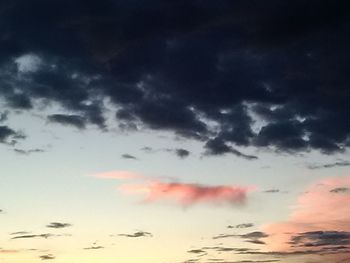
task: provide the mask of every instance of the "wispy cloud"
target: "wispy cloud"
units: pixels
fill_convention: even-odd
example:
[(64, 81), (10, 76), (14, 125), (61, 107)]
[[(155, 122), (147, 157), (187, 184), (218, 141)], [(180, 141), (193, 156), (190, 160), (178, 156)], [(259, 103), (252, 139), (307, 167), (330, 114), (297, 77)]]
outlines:
[(126, 159), (134, 160), (138, 160), (139, 159), (135, 156), (130, 154), (123, 154), (122, 153), (121, 158)]
[(265, 190), (264, 193), (278, 193), (281, 191), (278, 189), (267, 189), (269, 190)]
[(330, 192), (333, 193), (350, 193), (350, 187), (338, 187), (331, 189)]
[(29, 234), (21, 235), (17, 235), (11, 238), (12, 239), (26, 239), (39, 238), (43, 238), (47, 239), (51, 237), (61, 237), (66, 236), (64, 237), (71, 236), (70, 234), (57, 234), (45, 233), (43, 234)]
[(187, 251), (188, 253), (199, 254), (204, 254), (208, 253), (204, 250), (200, 249), (192, 249)]
[(9, 234), (11, 235), (25, 235), (30, 234), (30, 232), (24, 231), (16, 231), (18, 232), (13, 232)]
[(46, 234), (36, 234), (28, 235), (30, 234), (24, 235), (20, 235), (10, 238), (13, 239), (24, 239), (39, 238), (44, 238), (46, 239), (55, 235), (48, 233), (44, 233)]
[(236, 238), (240, 238), (244, 239), (245, 242), (247, 242), (255, 244), (265, 244), (265, 242), (260, 239), (267, 238), (268, 236), (266, 233), (258, 231), (254, 231), (246, 234), (236, 235), (238, 234), (221, 234), (213, 237), (213, 239), (219, 239), (235, 237)]
[(186, 158), (192, 153), (188, 150), (183, 148), (165, 148), (155, 149), (151, 147), (147, 146), (144, 147), (140, 149), (146, 153), (152, 153), (163, 152), (167, 152), (175, 154), (177, 156), (182, 159)]
[(245, 228), (249, 228), (254, 226), (254, 224), (252, 223), (241, 223), (243, 224), (238, 224), (233, 226), (231, 225), (227, 226), (227, 228), (239, 228), (237, 229)]
[(110, 172), (107, 172), (90, 175), (97, 178), (106, 179), (113, 179), (124, 180), (137, 179), (141, 179), (146, 178), (142, 175), (134, 172), (126, 171), (114, 171)]
[(118, 234), (118, 236), (122, 236), (131, 238), (146, 237), (153, 237), (153, 235), (149, 232), (141, 231), (137, 231), (137, 232), (130, 234)]
[(350, 161), (340, 160), (332, 163), (322, 164), (313, 164), (306, 166), (310, 169), (317, 169), (328, 168), (341, 167), (345, 167), (350, 166)]
[(42, 255), (38, 257), (42, 260), (51, 260), (56, 259), (54, 258), (56, 257), (51, 254), (45, 254), (47, 255)]
[(104, 247), (102, 246), (91, 246), (89, 247), (85, 247), (84, 250), (95, 250), (104, 249)]
[(37, 148), (35, 149), (31, 149), (27, 150), (19, 149), (15, 148), (14, 151), (16, 153), (24, 155), (28, 155), (34, 153), (41, 153), (45, 152), (45, 150)]
[(64, 228), (72, 226), (70, 223), (64, 223), (56, 222), (52, 222), (47, 225), (46, 226), (46, 227), (51, 228)]

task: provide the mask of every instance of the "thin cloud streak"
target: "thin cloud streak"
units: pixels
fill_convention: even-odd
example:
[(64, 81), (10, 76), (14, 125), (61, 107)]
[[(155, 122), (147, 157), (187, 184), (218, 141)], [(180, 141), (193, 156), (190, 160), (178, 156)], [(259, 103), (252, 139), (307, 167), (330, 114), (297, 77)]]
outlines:
[(111, 171), (113, 172), (108, 172), (96, 174), (90, 175), (93, 177), (99, 178), (102, 179), (113, 179), (124, 180), (137, 179), (141, 179), (146, 178), (142, 175), (137, 173), (126, 171)]

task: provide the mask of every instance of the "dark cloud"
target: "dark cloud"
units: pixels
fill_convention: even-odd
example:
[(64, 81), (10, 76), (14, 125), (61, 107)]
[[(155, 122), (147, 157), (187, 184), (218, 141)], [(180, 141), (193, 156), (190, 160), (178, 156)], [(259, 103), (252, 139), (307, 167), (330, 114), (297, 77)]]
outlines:
[(143, 231), (138, 231), (132, 234), (118, 234), (118, 236), (130, 237), (131, 238), (146, 237), (152, 237), (153, 235), (151, 233)]
[(186, 158), (190, 155), (190, 151), (186, 150), (187, 149), (178, 148), (174, 149), (168, 148), (162, 150), (172, 153), (173, 153), (177, 156), (182, 159)]
[(123, 154), (120, 156), (124, 159), (138, 160), (138, 158), (133, 155), (127, 154)]
[(264, 193), (278, 193), (281, 191), (278, 189), (268, 189), (270, 190), (265, 190)]
[(269, 236), (266, 233), (258, 231), (254, 231), (256, 232), (252, 232), (245, 234), (239, 236), (246, 239), (249, 238), (247, 239), (252, 239), (265, 238)]
[(8, 118), (9, 111), (3, 111), (5, 112), (1, 112), (0, 115), (0, 123), (3, 122), (5, 122)]
[(331, 189), (330, 192), (333, 193), (350, 193), (350, 188), (346, 187), (339, 187), (337, 188)]
[(84, 129), (86, 125), (86, 121), (82, 116), (76, 115), (72, 115), (56, 114), (52, 114), (54, 115), (50, 115), (47, 117), (50, 122), (60, 123), (60, 124), (64, 125), (73, 126), (79, 129)]
[[(14, 233), (11, 235), (16, 235), (10, 239), (26, 239), (39, 238), (43, 238), (47, 239), (51, 237), (55, 237), (72, 236), (69, 234), (53, 234), (49, 233), (39, 234), (30, 234), (27, 232), (18, 232), (16, 233), (18, 234)], [(25, 233), (26, 234), (21, 234), (21, 233)]]
[(219, 239), (233, 237), (239, 237), (239, 235), (233, 234), (219, 234), (221, 235), (214, 236), (213, 239)]
[(181, 148), (167, 148), (155, 149), (151, 147), (147, 146), (144, 147), (140, 149), (146, 153), (154, 153), (158, 152), (163, 151), (171, 153), (173, 153), (179, 157), (179, 158), (183, 159), (188, 157), (191, 153), (191, 152), (185, 149)]
[(51, 228), (64, 228), (72, 226), (71, 224), (67, 223), (56, 222), (52, 222), (47, 225), (46, 226), (46, 227)]
[(30, 234), (30, 232), (24, 231), (16, 231), (18, 232), (13, 232), (9, 234), (11, 235), (25, 235)]
[(208, 155), (221, 155), (229, 153), (246, 159), (248, 160), (252, 160), (257, 159), (257, 157), (252, 155), (247, 155), (239, 151), (230, 145), (228, 145), (225, 141), (220, 138), (216, 138), (214, 139), (208, 140), (205, 145), (206, 153)]
[(38, 257), (42, 260), (51, 260), (56, 259), (54, 258), (56, 257), (51, 254), (45, 254), (47, 255), (42, 255)]
[(350, 162), (348, 161), (343, 160), (341, 161), (337, 161), (333, 163), (324, 164), (320, 165), (308, 165), (308, 168), (311, 169), (315, 169), (328, 168), (341, 167), (345, 167), (350, 166)]
[(259, 239), (249, 239), (245, 241), (253, 244), (263, 245), (266, 244), (265, 242)]
[(188, 150), (179, 148), (174, 150), (176, 151), (175, 152), (177, 156), (181, 158), (185, 158), (189, 156), (190, 154), (190, 152)]
[(260, 239), (268, 237), (268, 235), (266, 233), (258, 231), (253, 231), (255, 232), (250, 232), (246, 234), (239, 235), (235, 234), (221, 234), (217, 236), (214, 236), (213, 239), (217, 239), (228, 238), (232, 237), (241, 238), (245, 240), (245, 242), (262, 245), (266, 243)]
[[(248, 2), (243, 0), (193, 1), (135, 1), (53, 1), (35, 0), (30, 2), (22, 0), (12, 2), (8, 0), (1, 4), (8, 7), (2, 10), (0, 50), (0, 95), (10, 108), (24, 111), (36, 107), (40, 104), (51, 105), (55, 102), (71, 115), (55, 114), (48, 117), (50, 121), (83, 129), (90, 123), (106, 130), (104, 101), (108, 101), (117, 108), (116, 118), (119, 126), (133, 129), (146, 128), (169, 131), (179, 136), (198, 140), (204, 143), (207, 154), (231, 154), (248, 159), (257, 159), (254, 155), (244, 153), (247, 146), (292, 153), (316, 150), (326, 154), (343, 151), (350, 145), (349, 102), (349, 44), (350, 10), (348, 1), (317, 0), (305, 1), (282, 1), (273, 0)], [(0, 140), (7, 139), (12, 133), (1, 127)]]
[(299, 247), (312, 247), (335, 246), (341, 246), (350, 245), (350, 232), (340, 231), (311, 231), (313, 232), (308, 232), (297, 234), (299, 235), (292, 236), (290, 243), (294, 246)]
[(6, 143), (4, 144), (14, 145), (16, 144), (18, 140), (26, 138), (25, 137), (25, 136), (19, 132), (16, 131), (12, 129), (7, 126), (0, 126), (0, 143)]
[(240, 228), (238, 229), (243, 228), (249, 228), (254, 226), (254, 224), (252, 223), (241, 223), (243, 224), (239, 224), (234, 226), (230, 225), (226, 227), (229, 228)]
[(28, 155), (34, 153), (41, 153), (45, 152), (45, 150), (37, 148), (35, 149), (31, 149), (27, 150), (19, 149), (15, 148), (14, 151), (16, 153), (24, 155)]
[(23, 239), (40, 238), (44, 238), (46, 239), (55, 235), (48, 233), (44, 233), (46, 234), (31, 234), (19, 235), (15, 235), (17, 236), (10, 238), (13, 239)]

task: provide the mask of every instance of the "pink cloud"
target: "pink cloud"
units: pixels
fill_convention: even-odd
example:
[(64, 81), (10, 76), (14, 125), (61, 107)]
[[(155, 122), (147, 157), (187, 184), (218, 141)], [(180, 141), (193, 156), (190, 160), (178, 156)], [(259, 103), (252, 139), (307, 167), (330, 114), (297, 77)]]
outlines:
[[(298, 248), (293, 246), (290, 242), (292, 237), (299, 234), (314, 231), (341, 231), (350, 232), (350, 192), (346, 191), (350, 188), (350, 177), (338, 177), (325, 179), (320, 182), (313, 185), (304, 193), (298, 198), (293, 210), (289, 217), (286, 221), (267, 225), (262, 228), (270, 236), (265, 240), (269, 249), (276, 251), (285, 251), (298, 250)], [(320, 247), (310, 247), (307, 249), (317, 249)]]
[(122, 180), (137, 179), (141, 179), (145, 177), (137, 173), (126, 171), (111, 171), (113, 172), (108, 172), (91, 175), (94, 177), (104, 179), (115, 179)]
[(247, 197), (247, 193), (254, 189), (251, 187), (223, 186), (208, 186), (196, 184), (174, 183), (167, 183), (156, 181), (148, 183), (140, 184), (123, 185), (121, 189), (123, 193), (134, 195), (143, 194), (145, 197), (144, 202), (169, 201), (184, 206), (188, 206), (199, 203), (204, 203), (221, 204), (225, 203), (232, 204), (243, 204)]

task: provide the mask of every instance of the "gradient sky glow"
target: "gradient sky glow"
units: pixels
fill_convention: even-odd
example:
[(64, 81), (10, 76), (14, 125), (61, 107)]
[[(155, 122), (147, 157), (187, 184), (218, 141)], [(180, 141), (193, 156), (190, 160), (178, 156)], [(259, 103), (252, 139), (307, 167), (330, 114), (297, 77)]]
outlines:
[(247, 1), (216, 0), (152, 0), (122, 1), (116, 0), (0, 1), (0, 178), (0, 263), (32, 263), (44, 261), (59, 263), (270, 263), (350, 263), (350, 121), (349, 53), (350, 5), (347, 1), (285, 0)]

